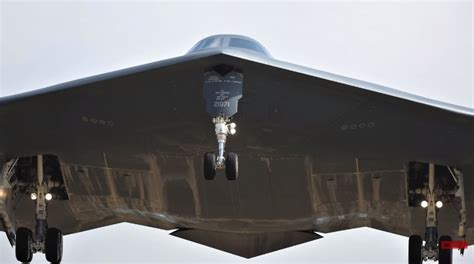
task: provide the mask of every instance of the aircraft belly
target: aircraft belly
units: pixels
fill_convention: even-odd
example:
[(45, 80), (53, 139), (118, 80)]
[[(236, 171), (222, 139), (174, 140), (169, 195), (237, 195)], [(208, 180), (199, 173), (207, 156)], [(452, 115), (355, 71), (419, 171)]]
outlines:
[[(206, 181), (202, 176), (201, 156), (161, 154), (141, 155), (142, 162), (147, 165), (140, 169), (125, 169), (116, 167), (92, 166), (65, 163), (61, 164), (69, 199), (57, 208), (53, 206), (51, 210), (65, 210), (60, 206), (66, 206), (72, 218), (66, 221), (76, 224), (68, 230), (79, 229), (91, 222), (129, 222), (166, 229), (183, 228), (233, 232), (251, 232), (301, 230), (313, 230), (324, 233), (353, 228), (367, 226), (400, 234), (422, 233), (424, 229), (423, 209), (408, 207), (406, 195), (406, 183), (404, 163), (395, 161), (390, 162), (372, 159), (315, 157), (305, 156), (270, 156), (240, 155), (241, 170), (238, 181), (229, 181), (219, 173), (214, 181)], [(458, 221), (456, 211), (447, 207), (440, 215), (440, 232), (455, 236)], [(468, 210), (474, 210), (474, 201), (468, 200)], [(472, 234), (474, 230), (469, 224), (467, 234)], [(20, 223), (22, 218), (21, 212), (17, 212)], [(51, 216), (60, 215), (53, 212)], [(64, 225), (58, 220), (58, 225)]]
[[(82, 204), (87, 200), (97, 210), (107, 215), (112, 214), (125, 220), (136, 216), (167, 221), (172, 225), (192, 225), (196, 223), (214, 223), (216, 229), (220, 225), (226, 226), (226, 222), (242, 222), (234, 228), (238, 231), (242, 227), (255, 221), (267, 225), (274, 225), (273, 221), (295, 225), (288, 222), (300, 219), (310, 222), (314, 215), (311, 203), (310, 187), (307, 183), (305, 160), (301, 158), (257, 158), (241, 155), (240, 162), (247, 165), (241, 167), (239, 180), (232, 182), (226, 180), (224, 175), (218, 175), (214, 182), (206, 181), (202, 176), (201, 156), (162, 155), (143, 155), (143, 159), (148, 165), (148, 170), (95, 167), (63, 163), (62, 170), (71, 205), (80, 215), (82, 210), (91, 210)], [(309, 230), (312, 225), (307, 225)], [(252, 229), (251, 225), (247, 228)]]

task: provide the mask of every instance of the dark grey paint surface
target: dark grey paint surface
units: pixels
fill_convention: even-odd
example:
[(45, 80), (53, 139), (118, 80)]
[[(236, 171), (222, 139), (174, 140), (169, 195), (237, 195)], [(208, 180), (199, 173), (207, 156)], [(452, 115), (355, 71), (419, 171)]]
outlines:
[(243, 76), (240, 72), (232, 71), (227, 73), (223, 76), (219, 73), (215, 71), (210, 71), (205, 73), (204, 72), (203, 93), (204, 98), (206, 101), (206, 108), (207, 112), (211, 117), (222, 116), (230, 117), (234, 115), (238, 112), (238, 101), (242, 96)]
[[(464, 171), (468, 212), (474, 212), (474, 125), (473, 110), (403, 93), (396, 90), (282, 62), (254, 53), (231, 48), (214, 48), (159, 62), (76, 81), (1, 99), (0, 104), (0, 151), (5, 159), (46, 153), (58, 155), (70, 200), (50, 202), (50, 225), (71, 233), (125, 221), (165, 229), (185, 228), (206, 231), (258, 235), (310, 230), (328, 232), (366, 226), (404, 235), (424, 232), (424, 211), (419, 208), (408, 208), (406, 193), (406, 164), (413, 160), (454, 166)], [(201, 159), (204, 152), (216, 150), (215, 136), (202, 94), (203, 74), (209, 68), (220, 64), (231, 65), (242, 70), (245, 80), (238, 112), (233, 119), (239, 126), (238, 134), (228, 140), (227, 149), (239, 153), (240, 179), (229, 183), (222, 174), (211, 182), (203, 180)], [(456, 234), (458, 220), (454, 208), (445, 208), (440, 214), (440, 234)], [(33, 202), (24, 198), (16, 209), (17, 226), (33, 226)], [(225, 240), (222, 244), (240, 247), (243, 240), (229, 235), (215, 238)], [(472, 245), (474, 234), (474, 215), (468, 214), (468, 240)], [(254, 254), (265, 253), (258, 247)], [(246, 251), (245, 256), (253, 256)]]

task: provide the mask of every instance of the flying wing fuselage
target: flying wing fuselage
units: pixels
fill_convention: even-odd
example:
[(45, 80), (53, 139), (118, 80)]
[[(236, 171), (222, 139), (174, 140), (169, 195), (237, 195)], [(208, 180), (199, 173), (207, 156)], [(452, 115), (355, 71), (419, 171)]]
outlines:
[[(421, 248), (420, 253), (430, 259), (442, 258), (449, 252), (439, 248), (441, 234), (474, 243), (474, 192), (474, 124), (473, 109), (444, 103), (373, 84), (276, 60), (256, 40), (236, 35), (215, 35), (200, 41), (186, 55), (0, 99), (0, 150), (5, 164), (0, 181), (0, 216), (5, 230), (21, 261), (28, 260), (33, 252), (45, 252), (49, 261), (61, 260), (57, 248), (63, 235), (121, 222), (127, 222), (175, 231), (174, 235), (245, 257), (250, 257), (320, 238), (315, 232), (330, 232), (365, 226), (407, 236), (415, 235), (409, 247)], [(426, 245), (418, 245), (416, 234), (423, 235)], [(455, 206), (435, 207), (438, 201)], [(419, 205), (427, 200), (426, 209)]]

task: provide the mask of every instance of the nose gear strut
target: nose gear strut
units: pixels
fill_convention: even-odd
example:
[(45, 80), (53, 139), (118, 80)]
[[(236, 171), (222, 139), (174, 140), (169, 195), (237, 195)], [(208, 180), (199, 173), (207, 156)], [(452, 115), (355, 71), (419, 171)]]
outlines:
[(221, 117), (215, 117), (217, 118), (213, 118), (213, 122), (215, 125), (215, 130), (218, 146), (218, 151), (217, 164), (216, 162), (217, 168), (224, 168), (225, 166), (224, 150), (226, 141), (228, 135), (234, 135), (236, 132), (236, 124), (234, 123), (227, 124), (231, 120)]

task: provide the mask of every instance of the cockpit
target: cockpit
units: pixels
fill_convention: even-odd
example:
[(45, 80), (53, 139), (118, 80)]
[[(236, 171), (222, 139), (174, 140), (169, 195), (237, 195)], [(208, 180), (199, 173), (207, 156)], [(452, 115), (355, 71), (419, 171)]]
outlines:
[(243, 36), (239, 35), (213, 35), (202, 40), (195, 44), (192, 48), (188, 53), (193, 53), (213, 49), (224, 48), (239, 49), (252, 52), (267, 57), (271, 57), (270, 53), (257, 41), (248, 37)]

